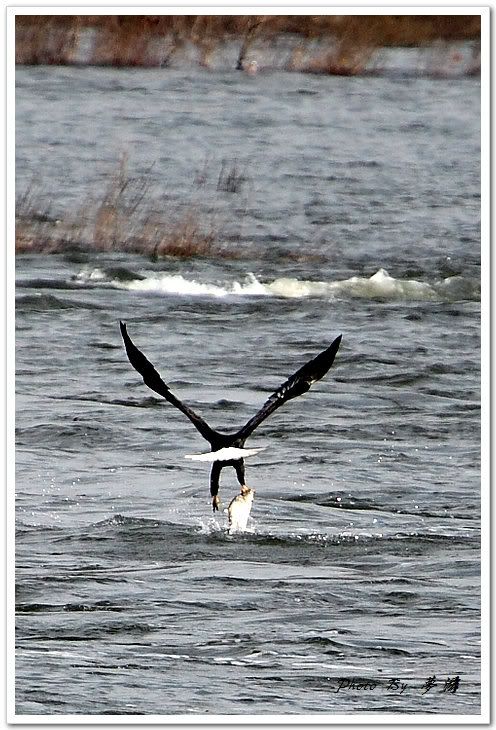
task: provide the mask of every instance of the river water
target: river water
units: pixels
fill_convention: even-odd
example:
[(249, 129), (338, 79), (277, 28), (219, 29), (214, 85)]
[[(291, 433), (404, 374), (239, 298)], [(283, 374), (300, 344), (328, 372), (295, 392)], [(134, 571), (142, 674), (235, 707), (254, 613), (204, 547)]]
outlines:
[[(239, 160), (246, 170), (247, 184), (240, 194), (211, 190), (204, 202), (239, 220), (238, 257), (153, 260), (116, 251), (16, 257), (16, 711), (21, 715), (335, 715), (348, 713), (479, 714), (480, 708), (480, 85), (478, 79), (332, 78), (274, 72), (254, 76), (200, 70), (17, 69), (17, 185), (20, 192), (35, 178), (56, 215), (63, 215), (96, 189), (124, 149), (134, 172), (154, 168), (150, 205), (160, 208), (160, 193), (179, 201), (191, 192), (191, 176), (206, 161)], [(257, 490), (247, 533), (229, 536), (224, 513), (211, 514), (207, 465), (183, 459), (208, 446), (181, 413), (147, 389), (127, 360), (118, 331), (119, 318), (176, 394), (221, 430), (242, 426), (283, 380), (342, 333), (344, 337), (333, 368), (310, 392), (282, 407), (246, 443), (267, 448), (247, 461), (247, 483)], [(220, 492), (225, 507), (238, 490), (234, 475), (225, 470)]]

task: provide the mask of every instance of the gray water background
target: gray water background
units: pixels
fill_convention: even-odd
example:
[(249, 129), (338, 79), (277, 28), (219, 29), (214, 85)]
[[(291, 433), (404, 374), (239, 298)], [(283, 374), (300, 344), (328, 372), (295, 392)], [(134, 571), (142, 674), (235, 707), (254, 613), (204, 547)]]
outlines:
[[(20, 192), (34, 179), (59, 216), (104, 184), (120, 153), (128, 152), (130, 169), (155, 176), (149, 202), (159, 209), (161, 192), (180, 201), (190, 195), (192, 174), (207, 160), (238, 159), (245, 163), (249, 181), (241, 197), (226, 193), (221, 205), (235, 218), (240, 209), (241, 244), (250, 245), (253, 258), (156, 262), (123, 253), (18, 257), (16, 263), (16, 707), (19, 714), (197, 714), (478, 713), (480, 709), (480, 217), (479, 80), (467, 79), (314, 77), (276, 72), (251, 76), (198, 70), (121, 70), (82, 68), (18, 68), (16, 119), (17, 188)], [(126, 359), (117, 329), (120, 318), (175, 392), (218, 428), (240, 427), (287, 376), (343, 332), (343, 342), (331, 372), (306, 395), (286, 405), (262, 425), (246, 445), (268, 448), (247, 462), (247, 482), (257, 490), (248, 533), (229, 537), (223, 515), (211, 516), (207, 466), (186, 461), (183, 454), (205, 450), (206, 445), (184, 416), (147, 390)], [(337, 690), (341, 677), (374, 681), (375, 690)], [(225, 471), (220, 493), (225, 505), (238, 490), (234, 476)], [(370, 287), (366, 279), (386, 268), (392, 281)], [(446, 678), (461, 677), (457, 693), (443, 692)], [(387, 687), (392, 678), (409, 684), (402, 694)], [(425, 694), (422, 685), (434, 674), (438, 682)], [(360, 276), (360, 291), (352, 284), (333, 286)], [(251, 294), (253, 281), (268, 288)]]

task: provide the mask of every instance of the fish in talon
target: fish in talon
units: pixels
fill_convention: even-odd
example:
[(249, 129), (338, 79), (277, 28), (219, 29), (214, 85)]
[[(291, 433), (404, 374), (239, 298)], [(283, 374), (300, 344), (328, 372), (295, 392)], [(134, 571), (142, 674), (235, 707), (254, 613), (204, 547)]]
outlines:
[(249, 518), (253, 502), (255, 490), (246, 485), (242, 485), (240, 492), (230, 503), (228, 509), (228, 514), (229, 532), (240, 531), (246, 530), (248, 519)]

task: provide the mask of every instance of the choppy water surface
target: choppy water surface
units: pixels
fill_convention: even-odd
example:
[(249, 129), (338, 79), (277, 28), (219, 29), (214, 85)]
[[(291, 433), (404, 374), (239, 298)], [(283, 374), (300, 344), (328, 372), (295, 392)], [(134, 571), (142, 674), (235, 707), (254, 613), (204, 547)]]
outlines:
[[(208, 154), (252, 159), (251, 199), (242, 234), (254, 244), (254, 258), (154, 262), (132, 255), (24, 256), (17, 259), (17, 598), (17, 712), (23, 714), (299, 714), (380, 712), (477, 714), (480, 710), (479, 203), (478, 80), (331, 79), (275, 74), (248, 77), (197, 72), (24, 69), (18, 70), (17, 129), (19, 187), (42, 169), (50, 195), (61, 210), (93, 187), (116, 139), (127, 147), (134, 165), (150, 166), (180, 195), (188, 171)], [(183, 459), (207, 446), (182, 414), (147, 390), (126, 359), (117, 327), (120, 318), (175, 392), (218, 428), (240, 427), (287, 376), (342, 332), (343, 342), (332, 371), (310, 393), (286, 405), (260, 427), (247, 444), (268, 448), (247, 462), (247, 482), (257, 490), (247, 534), (227, 535), (224, 515), (211, 516), (207, 466)], [(223, 472), (221, 495), (225, 505), (238, 490), (233, 473)], [(367, 689), (337, 689), (343, 679), (368, 682)], [(460, 677), (457, 692), (444, 692), (446, 679)], [(393, 678), (407, 685), (403, 692), (388, 686)], [(421, 687), (434, 674), (437, 680), (429, 692)]]

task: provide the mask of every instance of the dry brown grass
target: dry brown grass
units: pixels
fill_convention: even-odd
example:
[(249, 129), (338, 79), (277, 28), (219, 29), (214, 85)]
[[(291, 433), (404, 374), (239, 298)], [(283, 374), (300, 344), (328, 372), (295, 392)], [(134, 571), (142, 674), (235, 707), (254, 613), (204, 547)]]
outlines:
[[(389, 47), (414, 47), (440, 40), (450, 41), (475, 40), (480, 37), (480, 16), (476, 15), (446, 15), (356, 15), (304, 17), (307, 22), (300, 26), (305, 37), (321, 37), (332, 36), (338, 41), (353, 42), (363, 46), (370, 45), (378, 48)], [(298, 16), (292, 16), (293, 25), (298, 25)]]
[(346, 74), (361, 73), (370, 57), (377, 49), (393, 46), (419, 46), (441, 41), (450, 42), (480, 39), (480, 15), (399, 15), (253, 16), (197, 16), (193, 15), (123, 16), (40, 16), (16, 16), (16, 62), (28, 64), (73, 64), (82, 30), (92, 29), (93, 43), (85, 63), (97, 65), (130, 66), (167, 66), (175, 56), (188, 47), (196, 49), (196, 61), (203, 66), (209, 66), (214, 53), (228, 41), (240, 43), (235, 68), (245, 69), (248, 52), (257, 43), (270, 47), (277, 38), (285, 35), (300, 39), (298, 45), (301, 57), (317, 39), (320, 46), (317, 56), (300, 67), (297, 52), (287, 69)]
[(182, 219), (178, 221), (172, 229), (165, 229), (159, 226), (154, 229), (151, 236), (148, 231), (146, 237), (149, 241), (155, 240), (152, 253), (153, 258), (168, 256), (179, 258), (204, 257), (217, 256), (221, 254), (221, 250), (216, 241), (216, 232), (213, 227), (205, 228), (197, 211), (188, 211)]
[(16, 16), (15, 55), (16, 64), (49, 65), (66, 65), (73, 64), (80, 37), (81, 22), (77, 16), (70, 16), (71, 20), (68, 24), (60, 20), (66, 16)]
[[(332, 21), (320, 23), (316, 18), (315, 37), (321, 37), (329, 33), (329, 42), (318, 52), (309, 58), (305, 51), (305, 43), (300, 44), (295, 51), (289, 65), (290, 69), (311, 73), (321, 73), (333, 75), (359, 75), (370, 71), (370, 62), (381, 49), (388, 47), (418, 47), (422, 46), (437, 47), (439, 69), (444, 71), (450, 51), (449, 42), (468, 40), (477, 40), (480, 36), (480, 18), (476, 16), (367, 16), (362, 16), (334, 16)], [(312, 37), (312, 28), (308, 27), (308, 37)], [(427, 73), (435, 73), (437, 69), (429, 68)]]
[(236, 246), (225, 247), (222, 242), (222, 228), (216, 215), (207, 213), (198, 205), (193, 202), (183, 204), (173, 203), (165, 198), (166, 206), (162, 213), (151, 210), (148, 198), (151, 168), (142, 175), (134, 176), (129, 173), (127, 156), (123, 155), (108, 179), (107, 184), (101, 195), (85, 201), (79, 210), (61, 219), (56, 219), (50, 212), (51, 206), (43, 203), (32, 183), (16, 202), (16, 228), (15, 247), (16, 253), (58, 253), (70, 251), (125, 251), (149, 256), (155, 259), (166, 256), (181, 258), (198, 257), (239, 257), (240, 253)]

